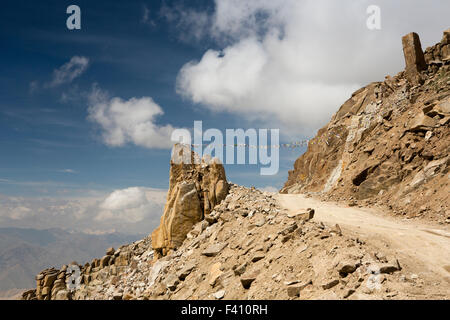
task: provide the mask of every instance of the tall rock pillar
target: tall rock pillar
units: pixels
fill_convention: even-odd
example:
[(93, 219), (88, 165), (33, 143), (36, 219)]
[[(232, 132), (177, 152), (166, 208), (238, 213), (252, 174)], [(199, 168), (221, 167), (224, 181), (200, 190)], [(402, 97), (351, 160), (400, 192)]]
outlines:
[(417, 84), (421, 83), (421, 79), (420, 72), (426, 69), (427, 67), (425, 60), (424, 54), (422, 50), (420, 39), (417, 33), (412, 32), (402, 37), (403, 50), (406, 66), (406, 76), (409, 82), (413, 84)]

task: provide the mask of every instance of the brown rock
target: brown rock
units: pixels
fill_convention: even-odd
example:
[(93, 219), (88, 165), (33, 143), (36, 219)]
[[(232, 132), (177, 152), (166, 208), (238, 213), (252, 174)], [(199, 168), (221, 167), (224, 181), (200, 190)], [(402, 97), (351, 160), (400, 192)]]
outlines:
[(403, 49), (406, 66), (406, 75), (409, 81), (415, 84), (419, 83), (418, 76), (420, 72), (426, 69), (426, 65), (425, 58), (423, 53), (419, 36), (413, 32), (406, 35), (402, 38)]
[(341, 276), (345, 276), (350, 273), (352, 273), (357, 269), (358, 265), (356, 262), (352, 261), (344, 261), (340, 262), (338, 267), (338, 271)]
[(178, 275), (179, 279), (183, 281), (195, 268), (196, 267), (196, 263), (192, 261), (188, 263), (179, 271)]
[(43, 284), (43, 287), (50, 287), (54, 284), (53, 283), (57, 278), (58, 273), (56, 272), (52, 272), (54, 273), (50, 273), (45, 276)]
[(339, 280), (337, 279), (333, 279), (329, 281), (326, 281), (326, 282), (322, 284), (322, 288), (326, 290), (332, 288), (338, 284), (339, 284)]
[(400, 270), (401, 270), (401, 267), (397, 259), (393, 259), (393, 260), (387, 263), (385, 263), (381, 266), (380, 267), (380, 273), (384, 273), (382, 274), (389, 273), (389, 274)]
[(179, 283), (179, 281), (178, 277), (172, 274), (170, 275), (169, 275), (165, 281), (166, 286), (169, 290), (174, 291)]
[(107, 266), (108, 266), (108, 264), (111, 258), (112, 257), (107, 255), (103, 257), (100, 261), (100, 267), (103, 268)]
[(222, 269), (221, 271), (222, 266), (220, 262), (213, 264), (210, 269), (209, 278), (209, 285), (213, 287), (215, 287), (218, 283), (223, 273)]
[[(166, 255), (169, 250), (175, 249), (181, 246), (187, 235), (196, 223), (200, 222), (205, 216), (209, 215), (213, 208), (225, 198), (228, 192), (228, 186), (223, 165), (215, 161), (211, 161), (203, 159), (199, 161), (195, 153), (180, 145), (175, 145), (173, 151), (173, 157), (171, 161), (169, 188), (165, 208), (159, 226), (152, 234), (152, 246), (156, 253), (155, 257)], [(184, 159), (184, 163), (179, 161), (182, 157), (186, 157), (190, 153), (190, 163)]]
[(218, 254), (222, 251), (222, 249), (226, 247), (226, 244), (224, 243), (217, 243), (209, 246), (202, 252), (202, 255), (204, 255), (208, 257), (212, 257), (217, 255)]
[(251, 285), (256, 279), (258, 275), (259, 272), (254, 271), (252, 272), (248, 272), (241, 276), (240, 280), (242, 285), (245, 289), (249, 289)]
[(292, 285), (287, 287), (287, 293), (289, 297), (296, 297), (300, 296), (301, 287), (298, 285)]
[(252, 257), (251, 261), (254, 262), (256, 262), (265, 258), (265, 256), (262, 252), (258, 252)]

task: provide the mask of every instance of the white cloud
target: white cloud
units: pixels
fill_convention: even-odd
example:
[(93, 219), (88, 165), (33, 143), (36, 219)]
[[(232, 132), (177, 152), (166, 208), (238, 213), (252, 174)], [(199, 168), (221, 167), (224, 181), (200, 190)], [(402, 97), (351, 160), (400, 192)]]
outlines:
[(162, 18), (166, 19), (169, 24), (183, 31), (178, 34), (178, 38), (182, 41), (187, 42), (194, 40), (198, 41), (209, 33), (207, 28), (211, 21), (211, 17), (207, 13), (190, 8), (180, 1), (171, 6), (169, 6), (163, 3), (159, 13)]
[[(233, 113), (249, 119), (270, 123), (271, 127), (278, 125), (285, 130), (308, 133), (324, 124), (353, 91), (370, 82), (383, 80), (385, 75), (392, 72), (397, 73), (403, 68), (401, 45), (401, 36), (411, 31), (422, 31), (428, 36), (433, 29), (438, 42), (447, 20), (445, 15), (432, 9), (424, 11), (423, 6), (414, 6), (410, 1), (396, 2), (382, 1), (382, 31), (369, 31), (366, 26), (368, 1), (323, 1), (271, 0), (215, 0), (215, 10), (208, 28), (201, 26), (217, 44), (225, 44), (222, 50), (207, 50), (199, 61), (191, 61), (180, 70), (177, 82), (178, 93), (212, 111)], [(420, 24), (424, 15), (431, 18), (425, 29)], [(414, 30), (412, 24), (407, 21), (418, 21), (413, 26), (422, 28)]]
[(120, 220), (130, 222), (140, 222), (150, 215), (155, 214), (156, 207), (162, 203), (156, 203), (149, 198), (146, 188), (132, 187), (127, 189), (117, 190), (111, 193), (99, 206), (101, 210), (99, 214), (96, 216), (96, 220)]
[(22, 206), (18, 206), (9, 211), (8, 217), (14, 220), (18, 220), (26, 218), (33, 215), (33, 213), (30, 208), (29, 208)]
[(81, 56), (73, 56), (69, 61), (53, 71), (53, 77), (51, 81), (44, 86), (49, 87), (56, 87), (63, 84), (72, 82), (76, 78), (82, 75), (86, 70), (89, 64), (89, 59), (85, 57)]
[(89, 115), (89, 119), (99, 125), (102, 131), (102, 138), (104, 143), (110, 146), (123, 146), (128, 143), (133, 143), (138, 146), (149, 148), (169, 149), (172, 147), (171, 134), (174, 129), (171, 125), (165, 125), (163, 126), (156, 124), (156, 117), (163, 115), (163, 111), (161, 107), (153, 101), (151, 97), (133, 98), (126, 101), (118, 97), (109, 98), (106, 93), (94, 86), (92, 93), (89, 99), (90, 105), (88, 109)]
[(58, 228), (88, 232), (104, 233), (113, 230), (124, 233), (150, 233), (158, 224), (163, 211), (167, 190), (139, 187), (132, 187), (121, 190), (116, 190), (108, 194), (103, 193), (94, 197), (74, 198), (61, 198), (47, 197), (43, 198), (25, 197), (13, 197), (0, 194), (0, 222), (3, 227), (35, 228), (39, 229)]

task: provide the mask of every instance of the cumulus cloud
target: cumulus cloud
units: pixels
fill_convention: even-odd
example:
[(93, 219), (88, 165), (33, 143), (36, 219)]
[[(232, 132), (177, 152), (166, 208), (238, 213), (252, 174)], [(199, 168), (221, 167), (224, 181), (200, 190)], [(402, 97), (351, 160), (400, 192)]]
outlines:
[(59, 86), (63, 84), (70, 83), (75, 79), (83, 74), (86, 70), (89, 64), (89, 59), (85, 57), (81, 56), (73, 56), (69, 61), (53, 71), (53, 77), (51, 81), (46, 84), (46, 87), (55, 87)]
[(47, 197), (43, 198), (13, 197), (0, 194), (0, 222), (3, 227), (15, 227), (45, 229), (52, 228), (60, 228), (91, 233), (104, 233), (113, 230), (124, 233), (149, 233), (158, 225), (163, 209), (167, 192), (166, 190), (140, 187), (133, 187), (121, 190), (116, 190), (111, 193), (93, 197), (75, 198), (57, 198)]
[(116, 147), (125, 145), (129, 143), (148, 148), (170, 149), (172, 146), (171, 135), (174, 128), (170, 125), (158, 125), (155, 120), (164, 113), (161, 107), (149, 97), (135, 98), (124, 100), (118, 97), (109, 98), (107, 94), (95, 86), (94, 87), (89, 99), (90, 105), (88, 109), (89, 119), (98, 124), (102, 132), (102, 139), (105, 144)]
[[(382, 17), (382, 31), (369, 31), (366, 26), (368, 1), (312, 1), (282, 0), (277, 1), (267, 0), (215, 0), (215, 9), (207, 30), (210, 38), (223, 45), (221, 50), (210, 49), (206, 51), (199, 61), (192, 61), (183, 66), (178, 75), (177, 84), (178, 93), (212, 111), (233, 113), (254, 120), (281, 125), (283, 129), (293, 128), (297, 132), (309, 132), (326, 123), (339, 106), (358, 88), (370, 82), (382, 80), (387, 73), (402, 71), (403, 65), (400, 36), (414, 30), (409, 18), (417, 15), (417, 21), (423, 21), (422, 15), (430, 16), (430, 24), (417, 30), (426, 36), (433, 30), (437, 42), (446, 26), (446, 16), (405, 1), (401, 2), (381, 1)], [(401, 20), (398, 15), (406, 18)]]
[[(96, 220), (107, 220), (109, 219), (126, 221), (131, 222), (137, 222), (141, 221), (153, 213), (154, 214), (155, 209), (155, 204), (148, 196), (145, 188), (133, 187), (121, 190), (117, 190), (111, 193), (99, 206), (101, 210), (99, 214), (96, 216)], [(157, 203), (156, 206), (161, 204)]]

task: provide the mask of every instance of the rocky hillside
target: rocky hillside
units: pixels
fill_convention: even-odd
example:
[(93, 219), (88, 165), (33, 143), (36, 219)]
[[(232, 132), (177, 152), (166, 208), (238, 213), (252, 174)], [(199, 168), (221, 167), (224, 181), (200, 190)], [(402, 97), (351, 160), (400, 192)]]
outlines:
[(46, 270), (37, 276), (38, 288), (24, 293), (26, 299), (185, 299), (376, 299), (443, 298), (446, 289), (414, 274), (409, 266), (404, 265), (388, 249), (381, 251), (362, 240), (349, 234), (343, 233), (339, 225), (328, 226), (314, 221), (314, 210), (308, 208), (291, 214), (279, 206), (276, 195), (232, 185), (226, 199), (215, 207), (207, 219), (196, 223), (180, 247), (157, 260), (149, 238), (121, 247), (117, 250), (110, 249), (104, 257), (82, 266), (82, 279), (79, 289), (70, 294), (65, 287), (66, 267), (61, 270)]
[(356, 91), (339, 109), (326, 126), (319, 130), (315, 138), (310, 141), (306, 152), (295, 162), (294, 170), (290, 171), (282, 193), (309, 193), (318, 195), (327, 200), (345, 200), (351, 205), (367, 206), (377, 204), (385, 206), (395, 214), (404, 215), (409, 218), (420, 217), (444, 223), (450, 223), (449, 197), (450, 131), (450, 29), (445, 31), (441, 42), (427, 49), (423, 53), (418, 35), (414, 33), (409, 34), (402, 38), (406, 69), (393, 77), (387, 76), (384, 81), (372, 83)]

